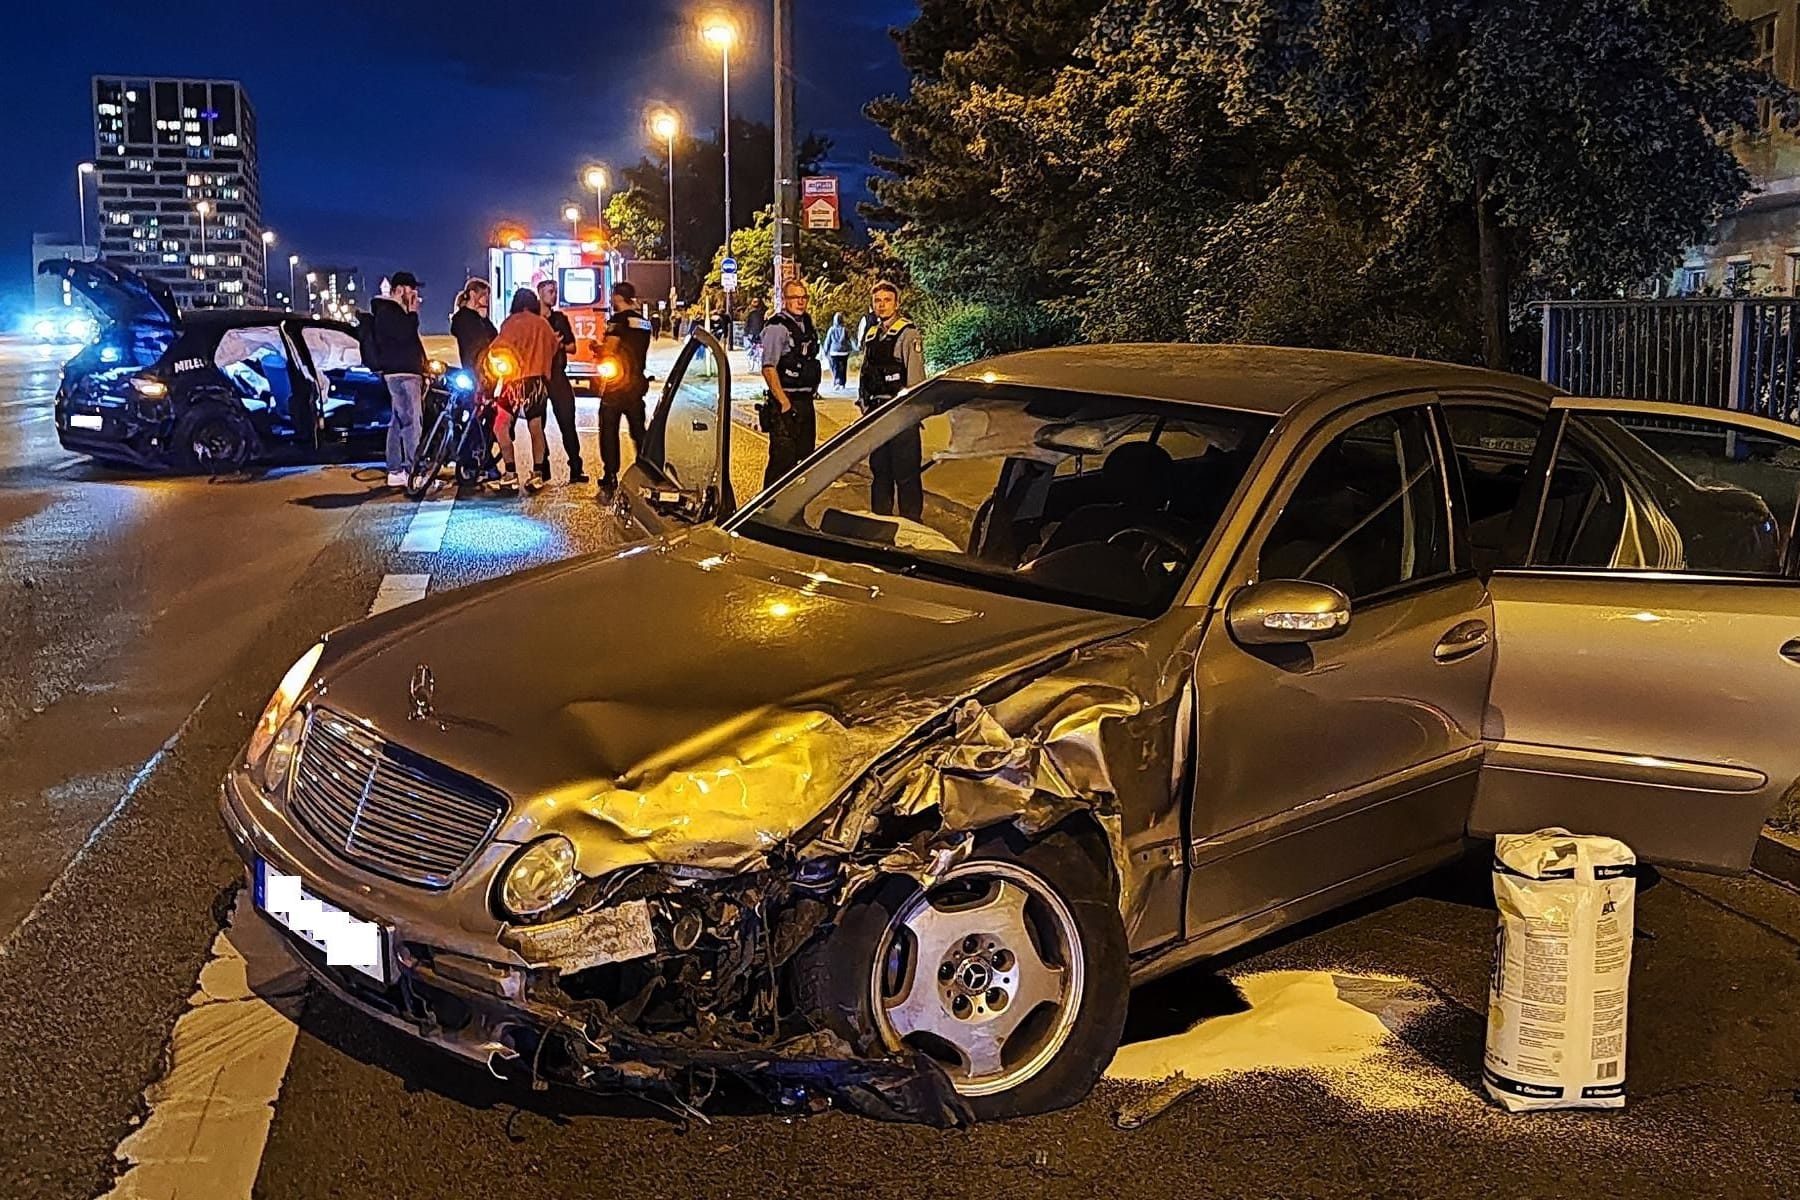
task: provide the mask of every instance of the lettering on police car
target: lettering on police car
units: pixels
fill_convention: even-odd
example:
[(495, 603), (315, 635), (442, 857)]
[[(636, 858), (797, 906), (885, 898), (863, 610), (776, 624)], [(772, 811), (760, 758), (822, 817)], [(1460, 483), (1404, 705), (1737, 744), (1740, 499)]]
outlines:
[(173, 365), (173, 369), (178, 373), (202, 369), (206, 366), (206, 359), (196, 357), (177, 360)]

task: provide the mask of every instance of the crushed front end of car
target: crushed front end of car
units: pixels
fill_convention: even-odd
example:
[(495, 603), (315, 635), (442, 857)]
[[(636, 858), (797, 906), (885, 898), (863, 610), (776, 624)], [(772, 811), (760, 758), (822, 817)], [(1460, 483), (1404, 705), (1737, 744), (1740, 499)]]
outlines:
[[(315, 651), (288, 674), (222, 791), (225, 822), (254, 881), (270, 870), (297, 878), (323, 903), (385, 931), (391, 970), (372, 972), (331, 964), (315, 945), (289, 931), (288, 943), (333, 990), (372, 1016), (508, 1077), (587, 1088), (643, 1090), (679, 1110), (698, 1106), (729, 1076), (789, 1110), (827, 1103), (868, 1115), (948, 1126), (973, 1120), (972, 1108), (931, 1048), (882, 1034), (855, 1013), (867, 988), (833, 979), (832, 941), (876, 895), (929, 890), (1004, 829), (1028, 838), (1079, 824), (1137, 949), (1179, 926), (1180, 874), (1166, 848), (1180, 840), (1178, 730), (1186, 715), (1187, 675), (1169, 666), (1192, 647), (1131, 636), (1112, 618), (1083, 626), (1080, 646), (933, 667), (935, 687), (886, 676), (879, 691), (799, 693), (782, 680), (789, 702), (718, 711), (566, 700), (518, 727), (543, 732), (527, 754), (510, 728), (471, 713), (476, 697), (434, 697), (434, 675), (464, 680), (477, 659), (451, 639), (460, 620), (520, 588), (577, 587), (604, 564), (558, 568), (471, 600), (447, 596), (357, 627), (360, 655)], [(410, 620), (444, 641), (413, 681), (410, 712), (350, 715), (403, 696), (393, 663), (374, 669)], [(597, 773), (579, 756), (610, 738), (625, 765)], [(574, 784), (529, 786), (525, 771), (548, 780), (584, 772)], [(508, 790), (486, 782), (511, 770)]]

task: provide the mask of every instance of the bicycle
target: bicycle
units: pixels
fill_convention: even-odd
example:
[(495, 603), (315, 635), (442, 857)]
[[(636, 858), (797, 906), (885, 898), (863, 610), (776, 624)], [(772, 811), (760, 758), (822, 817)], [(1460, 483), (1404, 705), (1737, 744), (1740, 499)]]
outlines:
[(494, 406), (492, 396), (475, 394), (474, 378), (471, 374), (463, 387), (453, 382), (450, 400), (442, 405), (426, 435), (422, 438), (408, 471), (404, 493), (409, 499), (421, 500), (441, 482), (445, 467), (454, 462), (459, 483), (477, 483), (479, 472), (464, 465), (473, 457), (471, 437), (485, 436)]

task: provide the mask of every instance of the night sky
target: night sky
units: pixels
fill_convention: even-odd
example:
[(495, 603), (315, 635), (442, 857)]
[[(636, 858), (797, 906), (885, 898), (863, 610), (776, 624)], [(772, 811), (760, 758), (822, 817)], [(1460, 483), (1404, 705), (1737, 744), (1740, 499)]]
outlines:
[[(486, 231), (508, 217), (545, 230), (558, 229), (562, 201), (593, 201), (576, 176), (587, 160), (628, 165), (644, 154), (643, 112), (651, 101), (671, 104), (697, 129), (712, 130), (720, 120), (719, 59), (694, 34), (707, 0), (529, 0), (525, 3), (466, 0), (184, 0), (174, 3), (85, 0), (79, 4), (8, 4), (0, 53), (0, 156), (8, 176), (0, 203), (0, 311), (28, 304), (31, 235), (76, 229), (75, 165), (93, 155), (90, 78), (94, 74), (179, 75), (243, 80), (259, 119), (264, 218), (280, 238), (275, 255), (362, 268), (371, 283), (396, 269), (411, 268), (426, 281), (429, 323), (441, 324), (467, 267), (479, 263)], [(795, 0), (798, 129), (824, 132), (836, 141), (831, 168), (858, 189), (884, 136), (860, 114), (869, 97), (904, 90), (907, 80), (887, 31), (911, 18), (911, 0)], [(767, 122), (772, 116), (769, 0), (727, 0), (746, 32), (731, 62), (733, 114)]]

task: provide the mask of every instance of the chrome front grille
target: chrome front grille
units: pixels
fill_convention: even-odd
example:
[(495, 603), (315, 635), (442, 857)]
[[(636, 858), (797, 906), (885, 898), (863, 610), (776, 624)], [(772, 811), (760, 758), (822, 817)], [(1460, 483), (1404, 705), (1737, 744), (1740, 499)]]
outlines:
[(489, 839), (507, 809), (506, 797), (474, 780), (389, 743), (365, 727), (326, 709), (312, 709), (289, 791), (289, 811), (300, 824), (332, 852), (357, 865), (404, 882), (431, 887), (445, 887)]

